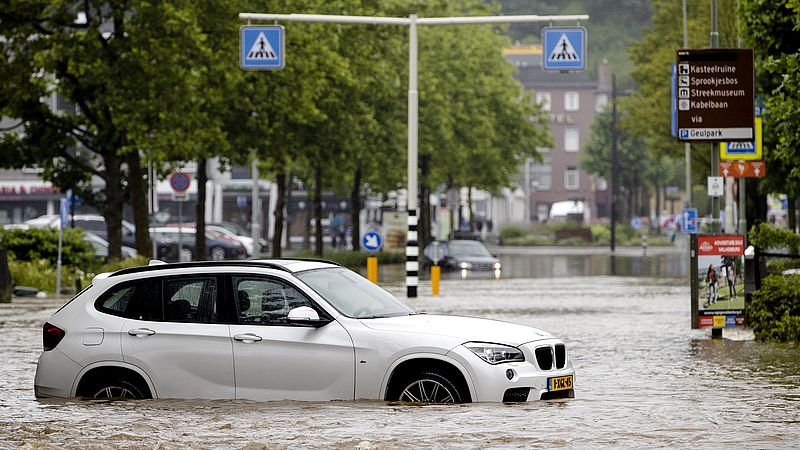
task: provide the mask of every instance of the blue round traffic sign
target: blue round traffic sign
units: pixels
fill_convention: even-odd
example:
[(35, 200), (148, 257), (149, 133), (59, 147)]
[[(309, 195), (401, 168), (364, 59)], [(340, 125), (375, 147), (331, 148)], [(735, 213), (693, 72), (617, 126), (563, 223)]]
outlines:
[(170, 184), (174, 191), (179, 192), (184, 192), (188, 190), (191, 180), (188, 174), (181, 172), (174, 172), (170, 178)]
[(378, 251), (382, 248), (383, 242), (382, 237), (379, 232), (372, 230), (365, 232), (362, 238), (361, 242), (363, 248), (369, 252), (374, 252)]

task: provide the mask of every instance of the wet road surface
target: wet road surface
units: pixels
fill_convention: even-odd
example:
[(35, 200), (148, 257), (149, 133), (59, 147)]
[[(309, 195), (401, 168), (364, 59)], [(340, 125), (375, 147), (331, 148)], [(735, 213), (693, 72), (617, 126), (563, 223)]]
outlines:
[[(707, 330), (689, 330), (689, 291), (684, 279), (595, 276), (443, 281), (440, 298), (430, 297), (430, 283), (421, 283), (420, 297), (407, 302), (421, 311), (486, 317), (537, 326), (564, 339), (576, 370), (576, 399), (520, 404), (474, 404), (451, 406), (412, 406), (382, 402), (272, 402), (169, 400), (98, 402), (75, 400), (35, 400), (32, 387), (36, 361), (41, 350), (41, 324), (58, 305), (55, 301), (35, 299), (0, 305), (0, 447), (55, 448), (71, 447), (126, 448), (519, 448), (681, 447), (686, 448), (796, 448), (800, 439), (800, 346), (747, 341), (711, 340)], [(398, 282), (385, 287), (404, 299), (404, 286)]]

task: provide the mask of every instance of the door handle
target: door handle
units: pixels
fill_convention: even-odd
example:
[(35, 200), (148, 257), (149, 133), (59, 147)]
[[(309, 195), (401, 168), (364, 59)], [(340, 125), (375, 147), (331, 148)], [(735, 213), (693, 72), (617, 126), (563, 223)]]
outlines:
[(136, 328), (128, 331), (128, 334), (132, 336), (136, 336), (137, 337), (142, 338), (156, 334), (156, 331), (146, 328)]
[(252, 343), (257, 342), (262, 340), (262, 337), (259, 336), (252, 333), (245, 333), (243, 334), (237, 334), (233, 336), (234, 340), (246, 343)]

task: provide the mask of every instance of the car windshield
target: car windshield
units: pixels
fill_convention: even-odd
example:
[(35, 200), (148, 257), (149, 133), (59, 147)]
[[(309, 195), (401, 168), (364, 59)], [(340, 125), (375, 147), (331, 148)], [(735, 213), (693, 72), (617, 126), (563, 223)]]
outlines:
[(482, 243), (471, 241), (451, 241), (448, 245), (448, 254), (451, 256), (462, 256), (485, 257), (490, 257), (492, 256), (486, 247)]
[(297, 273), (296, 276), (303, 281), (340, 312), (349, 317), (366, 319), (371, 318), (402, 316), (417, 314), (414, 310), (401, 302), (391, 294), (368, 280), (345, 268), (330, 268), (306, 271)]

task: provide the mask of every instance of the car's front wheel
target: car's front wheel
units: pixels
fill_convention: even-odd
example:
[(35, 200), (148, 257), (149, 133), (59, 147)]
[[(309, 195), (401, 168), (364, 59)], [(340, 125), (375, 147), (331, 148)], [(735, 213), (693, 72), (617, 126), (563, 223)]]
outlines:
[(97, 399), (139, 399), (150, 398), (140, 388), (133, 383), (125, 379), (112, 379), (112, 380), (97, 382), (90, 391), (90, 397)]
[(212, 260), (216, 261), (220, 261), (225, 259), (226, 255), (225, 251), (223, 248), (219, 247), (213, 247), (210, 251), (210, 255)]
[(463, 401), (457, 387), (447, 377), (436, 372), (421, 372), (409, 377), (402, 383), (397, 400), (405, 402), (424, 403), (460, 403)]

